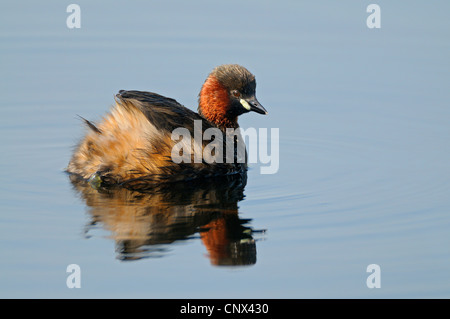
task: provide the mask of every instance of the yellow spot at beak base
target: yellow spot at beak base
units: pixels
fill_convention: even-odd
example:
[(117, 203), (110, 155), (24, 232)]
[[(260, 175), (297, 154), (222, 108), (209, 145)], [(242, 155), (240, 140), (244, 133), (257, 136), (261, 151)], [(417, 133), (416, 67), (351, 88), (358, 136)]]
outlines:
[(240, 102), (245, 109), (249, 111), (251, 110), (251, 108), (249, 104), (246, 100), (242, 99), (240, 99)]

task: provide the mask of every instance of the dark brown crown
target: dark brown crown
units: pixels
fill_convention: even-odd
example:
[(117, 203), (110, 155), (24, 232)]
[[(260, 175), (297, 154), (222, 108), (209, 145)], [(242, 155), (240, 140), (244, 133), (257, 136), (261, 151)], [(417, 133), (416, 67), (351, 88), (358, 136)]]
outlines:
[(216, 67), (210, 74), (213, 75), (229, 90), (233, 90), (246, 91), (252, 90), (254, 91), (256, 87), (255, 76), (251, 73), (245, 68), (239, 65), (235, 64), (227, 64)]

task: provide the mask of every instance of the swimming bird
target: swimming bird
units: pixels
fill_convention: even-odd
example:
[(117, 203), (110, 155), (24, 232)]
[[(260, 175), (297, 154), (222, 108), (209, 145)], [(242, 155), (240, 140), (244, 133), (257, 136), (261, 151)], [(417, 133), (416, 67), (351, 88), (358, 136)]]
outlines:
[[(87, 133), (75, 149), (66, 171), (90, 182), (94, 187), (118, 185), (134, 189), (144, 189), (162, 183), (245, 173), (247, 169), (246, 158), (240, 161), (236, 146), (234, 147), (231, 162), (225, 160), (225, 147), (214, 149), (211, 155), (219, 154), (212, 163), (203, 157), (205, 149), (211, 150), (211, 141), (225, 141), (229, 133), (239, 128), (238, 116), (252, 111), (261, 114), (267, 114), (266, 110), (258, 101), (255, 94), (256, 88), (255, 76), (244, 67), (236, 64), (225, 64), (214, 68), (202, 85), (198, 98), (198, 113), (186, 108), (175, 100), (152, 92), (129, 90), (120, 90), (115, 99), (115, 104), (99, 124), (83, 119), (88, 129)], [(189, 145), (190, 149), (183, 161), (174, 161), (174, 146)], [(199, 126), (201, 136), (210, 128), (220, 132), (221, 136), (213, 135), (210, 140), (203, 139), (199, 142), (194, 138)], [(173, 138), (173, 133), (177, 128), (188, 135), (190, 139), (182, 141)], [(234, 142), (241, 142), (239, 134), (234, 134)], [(182, 146), (179, 155), (187, 150)]]

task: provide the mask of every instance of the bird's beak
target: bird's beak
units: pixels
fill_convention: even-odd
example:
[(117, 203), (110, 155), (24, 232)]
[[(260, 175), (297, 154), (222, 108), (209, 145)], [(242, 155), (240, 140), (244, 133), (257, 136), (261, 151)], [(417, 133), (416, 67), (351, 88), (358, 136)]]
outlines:
[(268, 113), (264, 107), (260, 104), (256, 98), (257, 97), (250, 97), (252, 98), (242, 99), (240, 101), (244, 108), (248, 110), (249, 111), (253, 111), (257, 113), (266, 115)]

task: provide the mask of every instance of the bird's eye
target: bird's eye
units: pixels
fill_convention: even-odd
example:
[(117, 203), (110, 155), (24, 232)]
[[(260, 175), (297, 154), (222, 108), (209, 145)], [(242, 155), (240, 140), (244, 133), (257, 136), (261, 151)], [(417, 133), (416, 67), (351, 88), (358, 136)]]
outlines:
[(240, 93), (238, 90), (234, 90), (230, 93), (232, 93), (232, 95), (238, 98), (239, 98), (241, 94)]

